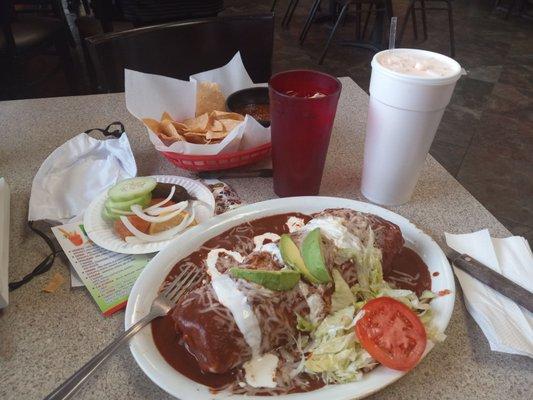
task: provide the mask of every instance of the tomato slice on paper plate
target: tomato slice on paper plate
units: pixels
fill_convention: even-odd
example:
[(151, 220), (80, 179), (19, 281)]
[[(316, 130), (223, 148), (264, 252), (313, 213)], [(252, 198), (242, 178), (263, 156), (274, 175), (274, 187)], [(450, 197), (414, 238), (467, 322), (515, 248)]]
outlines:
[(426, 347), (427, 340), (425, 328), (417, 315), (401, 302), (389, 297), (381, 297), (369, 301), (363, 307), (364, 315), (356, 324), (356, 333), (362, 346), (372, 357), (385, 366), (396, 370), (407, 371), (413, 368), (420, 360)]

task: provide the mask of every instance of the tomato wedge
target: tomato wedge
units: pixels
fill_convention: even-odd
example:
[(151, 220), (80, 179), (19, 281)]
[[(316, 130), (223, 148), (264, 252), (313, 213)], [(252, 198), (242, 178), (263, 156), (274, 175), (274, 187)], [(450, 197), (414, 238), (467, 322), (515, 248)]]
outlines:
[(420, 360), (426, 347), (427, 339), (425, 328), (417, 315), (401, 302), (389, 297), (381, 297), (369, 301), (363, 307), (364, 315), (356, 324), (355, 330), (362, 346), (372, 357), (385, 366), (396, 370), (407, 371), (413, 368)]

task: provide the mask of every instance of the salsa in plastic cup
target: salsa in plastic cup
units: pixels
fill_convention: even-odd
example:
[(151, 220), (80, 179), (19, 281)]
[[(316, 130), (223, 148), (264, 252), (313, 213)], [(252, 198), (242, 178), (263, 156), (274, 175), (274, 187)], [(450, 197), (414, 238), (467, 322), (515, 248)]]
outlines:
[(307, 70), (293, 70), (275, 74), (269, 82), (274, 192), (280, 197), (293, 196), (316, 195), (319, 191), (333, 123), (342, 86), (338, 79), (322, 72)]

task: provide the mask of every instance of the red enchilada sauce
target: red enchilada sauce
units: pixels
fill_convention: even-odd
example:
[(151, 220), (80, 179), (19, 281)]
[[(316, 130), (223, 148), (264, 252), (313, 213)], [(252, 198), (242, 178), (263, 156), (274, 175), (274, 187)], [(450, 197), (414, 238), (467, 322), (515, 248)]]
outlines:
[[(193, 264), (205, 269), (205, 259), (209, 250), (217, 248), (224, 248), (228, 250), (243, 250), (243, 246), (250, 253), (253, 249), (253, 237), (269, 232), (279, 234), (288, 233), (287, 220), (291, 216), (302, 218), (306, 224), (312, 217), (298, 213), (276, 215), (255, 220), (235, 227), (209, 240), (199, 249), (177, 263), (167, 277), (166, 281), (171, 281), (185, 265)], [(201, 371), (195, 358), (190, 354), (185, 345), (175, 331), (170, 312), (166, 317), (157, 319), (152, 322), (152, 332), (155, 344), (165, 360), (174, 368), (183, 375), (196, 382), (209, 387), (215, 391), (224, 389), (235, 382), (237, 371), (233, 371), (223, 374), (205, 373)], [(419, 256), (411, 249), (404, 247), (400, 253), (396, 256), (392, 264), (391, 272), (386, 275), (385, 279), (398, 287), (413, 290), (419, 295), (425, 290), (431, 290), (431, 278), (427, 267)], [(290, 393), (311, 391), (324, 386), (323, 380), (310, 378), (307, 386), (294, 388)]]
[(385, 274), (384, 278), (387, 282), (395, 284), (397, 288), (411, 290), (420, 296), (424, 290), (431, 290), (431, 278), (430, 273), (426, 265), (418, 254), (410, 248), (403, 247), (400, 253), (393, 259), (391, 268), (389, 273)]

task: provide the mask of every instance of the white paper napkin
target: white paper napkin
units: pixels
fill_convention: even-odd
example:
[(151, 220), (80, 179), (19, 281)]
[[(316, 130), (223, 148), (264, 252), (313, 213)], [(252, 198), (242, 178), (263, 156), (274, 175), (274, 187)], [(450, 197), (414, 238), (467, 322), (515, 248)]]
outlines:
[[(467, 309), (485, 334), (492, 350), (513, 354), (525, 355), (533, 358), (533, 314), (496, 291), (480, 282), (455, 266), (454, 270), (463, 290)], [(530, 246), (524, 238), (515, 236), (503, 239), (491, 238), (487, 229), (468, 234), (453, 234), (445, 233), (446, 243), (452, 248), (460, 253), (466, 253), (501, 274), (530, 291), (533, 291), (533, 256)]]
[(109, 138), (101, 140), (91, 137), (84, 132), (75, 136), (54, 150), (42, 163), (33, 180), (29, 202), (28, 221), (34, 221), (45, 220), (53, 222), (64, 223), (83, 212), (97, 195), (107, 188), (112, 186), (118, 181), (136, 176), (137, 167), (126, 132), (118, 138)]
[[(125, 90), (126, 106), (129, 112), (138, 119), (149, 118), (160, 120), (162, 113), (166, 111), (177, 121), (181, 121), (194, 117), (196, 109), (196, 88), (197, 82), (213, 82), (218, 83), (225, 97), (236, 91), (255, 86), (245, 68), (241, 58), (240, 53), (236, 53), (232, 60), (222, 67), (192, 75), (189, 81), (184, 81), (172, 78), (125, 69)], [(157, 150), (165, 152), (200, 155), (211, 155), (234, 152), (251, 148), (270, 142), (270, 128), (266, 128), (261, 125), (253, 118), (247, 115), (243, 123), (234, 128), (220, 143), (207, 145), (177, 141), (168, 146), (163, 143), (156, 134), (148, 130), (150, 140)]]

